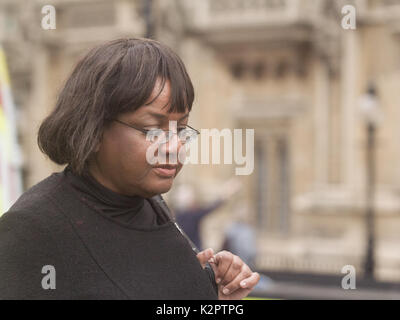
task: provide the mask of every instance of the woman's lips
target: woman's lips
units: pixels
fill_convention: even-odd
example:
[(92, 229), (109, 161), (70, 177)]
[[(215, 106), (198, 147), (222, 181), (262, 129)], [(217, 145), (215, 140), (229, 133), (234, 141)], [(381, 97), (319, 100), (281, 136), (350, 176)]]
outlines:
[(154, 167), (155, 172), (160, 176), (165, 177), (174, 177), (176, 173), (177, 168), (175, 167)]

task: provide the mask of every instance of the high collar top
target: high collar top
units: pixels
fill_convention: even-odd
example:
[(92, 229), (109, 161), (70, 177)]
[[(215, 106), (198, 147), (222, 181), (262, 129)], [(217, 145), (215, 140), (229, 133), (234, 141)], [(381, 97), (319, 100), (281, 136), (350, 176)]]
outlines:
[(80, 199), (88, 204), (94, 209), (100, 212), (118, 223), (128, 226), (144, 227), (158, 225), (157, 215), (150, 204), (147, 199), (139, 196), (129, 196), (120, 194), (113, 191), (104, 186), (93, 177), (87, 169), (82, 175), (78, 175), (73, 172), (69, 166), (67, 166), (64, 171), (67, 180), (78, 193)]

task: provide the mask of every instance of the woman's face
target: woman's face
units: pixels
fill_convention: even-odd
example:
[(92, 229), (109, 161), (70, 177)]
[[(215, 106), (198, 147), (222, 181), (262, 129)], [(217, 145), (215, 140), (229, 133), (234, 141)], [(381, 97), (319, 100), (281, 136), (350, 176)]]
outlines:
[[(146, 159), (146, 152), (152, 143), (146, 140), (146, 134), (118, 122), (113, 121), (104, 132), (102, 140), (98, 147), (93, 160), (89, 164), (89, 170), (99, 183), (117, 193), (130, 196), (138, 195), (144, 197), (149, 197), (167, 192), (171, 188), (174, 178), (183, 166), (179, 161), (171, 165), (171, 169), (158, 169), (159, 162), (151, 166)], [(166, 81), (164, 88), (157, 98), (151, 104), (143, 106), (133, 112), (122, 114), (116, 118), (121, 121), (137, 128), (149, 129), (154, 128), (160, 128), (164, 130), (169, 130), (169, 121), (176, 121), (176, 127), (187, 125), (189, 112), (179, 113), (167, 113), (170, 97), (170, 82)], [(183, 144), (174, 136), (170, 141), (160, 146), (155, 155), (161, 152), (166, 156), (167, 165), (172, 163), (167, 160), (171, 157), (178, 158), (178, 153)], [(152, 101), (160, 91), (161, 82), (157, 81), (156, 85), (148, 102)]]

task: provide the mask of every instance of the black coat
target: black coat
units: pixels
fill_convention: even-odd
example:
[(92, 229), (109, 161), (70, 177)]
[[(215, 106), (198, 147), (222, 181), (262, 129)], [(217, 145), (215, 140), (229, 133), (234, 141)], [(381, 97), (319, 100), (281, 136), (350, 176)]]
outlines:
[[(163, 224), (150, 227), (129, 227), (118, 224), (95, 211), (80, 198), (66, 181), (64, 172), (54, 173), (24, 193), (10, 209), (0, 219), (0, 299), (217, 299), (216, 288), (209, 268), (203, 270), (187, 240), (179, 231), (168, 216)], [(48, 283), (49, 270), (47, 266), (55, 267), (55, 288), (44, 289), (42, 282)], [(150, 200), (157, 214), (167, 214), (158, 196)]]

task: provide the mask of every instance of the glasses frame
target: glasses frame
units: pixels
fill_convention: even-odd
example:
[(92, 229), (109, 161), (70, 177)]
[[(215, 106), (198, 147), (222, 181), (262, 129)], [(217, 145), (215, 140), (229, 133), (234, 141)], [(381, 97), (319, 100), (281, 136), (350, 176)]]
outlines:
[[(118, 119), (112, 119), (112, 120), (136, 130), (140, 131), (141, 132), (147, 136), (148, 132), (155, 129), (146, 129), (137, 127), (126, 123)], [(200, 131), (186, 124), (185, 127), (187, 127), (191, 129), (196, 133), (196, 138), (200, 133)], [(156, 130), (161, 130), (166, 133), (166, 137), (170, 136), (169, 135), (169, 132), (171, 132), (171, 130), (166, 130), (158, 129)], [(165, 143), (169, 141), (172, 137), (174, 135), (170, 135), (172, 136), (168, 139), (167, 139)], [(182, 143), (186, 143), (179, 139), (179, 135), (177, 132), (178, 138)]]

